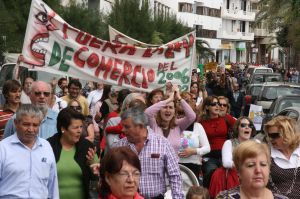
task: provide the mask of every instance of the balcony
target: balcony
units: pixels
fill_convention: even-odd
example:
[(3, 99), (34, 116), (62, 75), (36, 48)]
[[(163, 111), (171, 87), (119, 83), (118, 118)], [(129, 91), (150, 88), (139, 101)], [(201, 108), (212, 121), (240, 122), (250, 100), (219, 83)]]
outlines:
[(268, 36), (269, 33), (268, 33), (267, 29), (260, 29), (256, 28), (255, 30), (254, 28), (254, 32), (255, 36), (260, 37), (264, 37)]
[(244, 32), (229, 32), (222, 29), (219, 29), (217, 33), (217, 38), (219, 39), (236, 40), (249, 41), (253, 41), (254, 39), (254, 33)]
[(244, 10), (232, 9), (224, 9), (224, 7), (221, 11), (221, 14), (222, 18), (227, 19), (235, 20), (250, 21), (254, 21), (255, 19), (255, 12), (243, 11)]

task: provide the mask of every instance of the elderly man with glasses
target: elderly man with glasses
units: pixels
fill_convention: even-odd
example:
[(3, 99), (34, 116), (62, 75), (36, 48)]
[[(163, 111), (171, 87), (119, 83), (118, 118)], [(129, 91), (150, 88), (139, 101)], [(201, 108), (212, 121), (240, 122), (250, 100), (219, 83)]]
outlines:
[[(31, 89), (29, 93), (29, 96), (32, 104), (36, 106), (42, 111), (43, 115), (44, 116), (40, 125), (39, 132), (39, 137), (46, 139), (57, 133), (56, 125), (57, 113), (49, 108), (48, 105), (48, 101), (50, 100), (51, 88), (50, 84), (47, 83), (42, 81), (37, 81), (32, 83)], [(5, 138), (9, 136), (14, 134), (15, 130), (15, 126), (13, 122), (15, 118), (15, 116), (13, 116), (7, 123), (6, 128), (5, 126), (4, 136)]]

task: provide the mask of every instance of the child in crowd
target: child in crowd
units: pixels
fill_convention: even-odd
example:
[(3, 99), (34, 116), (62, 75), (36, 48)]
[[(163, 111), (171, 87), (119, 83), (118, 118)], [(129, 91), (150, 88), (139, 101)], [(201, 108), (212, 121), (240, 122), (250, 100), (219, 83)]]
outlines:
[(188, 191), (186, 197), (186, 199), (208, 199), (210, 198), (209, 193), (207, 189), (201, 186), (191, 186)]

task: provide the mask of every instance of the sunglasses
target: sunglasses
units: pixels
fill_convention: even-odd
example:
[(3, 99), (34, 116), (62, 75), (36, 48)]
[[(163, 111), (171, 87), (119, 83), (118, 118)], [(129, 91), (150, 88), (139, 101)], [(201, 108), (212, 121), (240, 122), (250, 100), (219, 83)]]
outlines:
[(219, 103), (219, 106), (223, 107), (227, 107), (227, 104), (225, 104)]
[(213, 102), (208, 105), (210, 106), (218, 106), (216, 105), (220, 106), (220, 103), (218, 102)]
[(43, 94), (45, 97), (49, 97), (50, 96), (50, 92), (34, 92), (35, 96), (39, 97), (40, 96)]
[(244, 128), (249, 127), (249, 128), (253, 128), (253, 125), (252, 124), (242, 123), (241, 122), (240, 127)]
[(70, 106), (70, 108), (71, 108), (78, 111), (81, 110), (82, 110), (80, 106)]
[(277, 138), (281, 137), (280, 133), (278, 132), (274, 133), (267, 133), (267, 136), (272, 139), (279, 139)]

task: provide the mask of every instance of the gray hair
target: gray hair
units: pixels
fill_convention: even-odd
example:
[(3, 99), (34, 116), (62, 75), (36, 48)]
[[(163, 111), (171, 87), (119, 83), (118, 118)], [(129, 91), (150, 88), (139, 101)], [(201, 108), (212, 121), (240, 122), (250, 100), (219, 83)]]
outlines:
[(38, 86), (42, 85), (44, 85), (42, 84), (47, 85), (49, 91), (51, 94), (52, 89), (50, 84), (46, 82), (42, 81), (35, 81), (31, 84), (33, 85), (30, 87), (29, 93), (32, 93), (30, 92), (37, 90), (35, 89), (39, 87)]
[(43, 118), (44, 117), (42, 112), (41, 111), (37, 106), (30, 104), (24, 104), (20, 105), (20, 106), (16, 112), (16, 120), (19, 121), (20, 121), (23, 116), (28, 116), (32, 117), (37, 118), (41, 121)]
[(141, 124), (146, 128), (148, 124), (148, 118), (144, 112), (144, 109), (137, 107), (133, 107), (128, 109), (121, 114), (121, 120), (125, 120), (129, 118), (131, 118), (134, 124), (136, 125)]
[(121, 113), (125, 111), (127, 107), (125, 106), (128, 106), (130, 102), (137, 98), (137, 97), (141, 97), (143, 96), (139, 93), (131, 93), (127, 95), (122, 104), (121, 111)]

